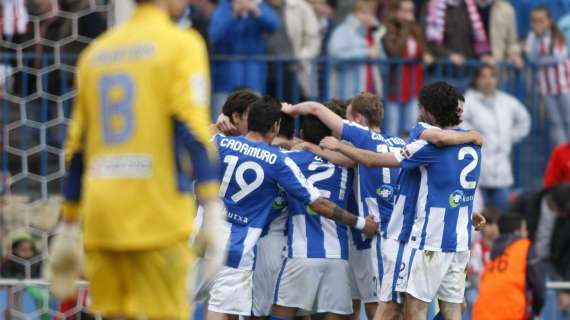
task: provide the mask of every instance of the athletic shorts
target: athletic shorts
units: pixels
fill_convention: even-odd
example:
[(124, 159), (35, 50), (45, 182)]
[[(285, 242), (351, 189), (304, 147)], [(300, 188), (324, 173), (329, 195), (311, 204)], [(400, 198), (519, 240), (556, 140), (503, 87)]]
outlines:
[(91, 305), (90, 309), (104, 316), (122, 315), (132, 318), (144, 317), (149, 318), (160, 318), (187, 319), (190, 313), (189, 301), (187, 297), (187, 282), (188, 270), (193, 258), (187, 241), (181, 241), (175, 244), (159, 249), (135, 251), (115, 251), (91, 250), (86, 252), (86, 274), (90, 284)]
[(283, 262), (286, 242), (286, 238), (282, 233), (274, 232), (266, 235), (259, 240), (257, 246), (256, 262), (253, 274), (253, 315), (259, 317), (270, 316), (273, 303), (277, 278)]
[(462, 303), (464, 299), (467, 267), (470, 256), (470, 251), (456, 252), (442, 252), (413, 249), (412, 248), (408, 265), (408, 278), (403, 291), (420, 300), (429, 303), (435, 298), (450, 303)]
[(253, 271), (233, 268), (225, 266), (216, 275), (213, 280), (208, 282), (202, 280), (194, 294), (196, 302), (201, 303), (207, 303), (208, 310), (219, 313), (234, 315), (250, 316), (252, 309)]
[(274, 299), (274, 303), (281, 306), (297, 308), (304, 312), (301, 314), (326, 313), (330, 313), (342, 315), (346, 315), (353, 314), (350, 287), (348, 274), (349, 270), (348, 261), (341, 259), (313, 258), (286, 258), (283, 262), (278, 279)]
[(382, 253), (383, 277), (381, 283), (380, 295), (379, 300), (383, 302), (395, 302), (400, 304), (402, 303), (401, 294), (399, 291), (405, 291), (405, 281), (407, 278), (407, 264), (409, 260), (411, 250), (408, 248), (407, 244), (393, 239), (382, 239), (381, 249)]
[(350, 273), (351, 295), (353, 300), (360, 300), (364, 303), (378, 303), (378, 294), (380, 287), (380, 283), (383, 274), (382, 259), (380, 252), (381, 237), (377, 236), (372, 241), (371, 249), (358, 250), (353, 244), (349, 246), (349, 259)]

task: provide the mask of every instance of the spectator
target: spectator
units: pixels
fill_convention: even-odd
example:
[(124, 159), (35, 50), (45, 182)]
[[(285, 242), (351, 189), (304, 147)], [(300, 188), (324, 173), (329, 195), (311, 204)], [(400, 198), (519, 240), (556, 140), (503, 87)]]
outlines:
[[(332, 19), (334, 9), (328, 1), (324, 0), (308, 0), (316, 14), (319, 25), (319, 35), (321, 40), (321, 44), (319, 56), (324, 57), (328, 55), (328, 44), (333, 31), (336, 25)], [(328, 75), (325, 70), (329, 64), (320, 62), (317, 66), (317, 69), (312, 71), (317, 73), (316, 82), (317, 80), (317, 92), (311, 92), (311, 97), (318, 97), (318, 100), (322, 100), (326, 98), (325, 96), (326, 92), (325, 88), (328, 84)]]
[[(210, 20), (209, 37), (213, 55), (262, 55), (266, 53), (266, 42), (263, 35), (276, 31), (280, 24), (280, 19), (271, 7), (266, 3), (249, 0), (223, 0), (214, 11)], [(229, 93), (238, 88), (247, 87), (258, 93), (265, 93), (267, 67), (265, 62), (249, 61), (214, 61), (212, 66), (214, 99), (212, 103), (212, 111), (213, 115), (219, 114), (221, 108)]]
[[(570, 184), (562, 184), (557, 186), (552, 190), (553, 206), (556, 213), (556, 219), (550, 243), (550, 261), (555, 273), (553, 277), (553, 281), (570, 281)], [(570, 291), (561, 291), (559, 294), (559, 308), (562, 310), (568, 310), (570, 307)]]
[[(363, 0), (357, 0), (354, 6), (353, 12), (334, 30), (328, 45), (328, 51), (330, 56), (343, 59), (375, 59), (380, 57), (380, 35), (379, 22), (371, 12), (371, 1)], [(378, 66), (371, 64), (365, 64), (350, 62), (340, 62), (337, 66), (335, 78), (332, 82), (334, 86), (334, 97), (340, 99), (347, 99), (365, 91), (380, 95), (382, 92), (382, 81)]]
[(546, 188), (554, 186), (561, 183), (570, 183), (570, 141), (555, 148), (552, 153), (548, 162), (544, 178), (544, 185)]
[(513, 212), (518, 212), (524, 217), (527, 222), (528, 232), (528, 237), (531, 241), (536, 252), (539, 258), (544, 261), (548, 260), (550, 256), (550, 246), (553, 232), (556, 220), (558, 208), (566, 207), (565, 202), (567, 200), (562, 197), (558, 196), (557, 187), (537, 191), (526, 192), (517, 199), (510, 209)]
[[(67, 42), (60, 47), (62, 59), (62, 63), (75, 66), (79, 55), (87, 46), (91, 40), (96, 38), (108, 28), (105, 20), (101, 13), (95, 11), (84, 15), (79, 16), (77, 20), (60, 17), (54, 24), (52, 30), (55, 34), (49, 37), (57, 40), (64, 39), (73, 39), (73, 41)], [(47, 84), (52, 88), (50, 91), (59, 95), (64, 94), (72, 90), (73, 86), (74, 77), (66, 74), (68, 71), (61, 71), (58, 75), (58, 79), (49, 79)], [(90, 8), (91, 4), (89, 0), (58, 0), (60, 10), (69, 13), (77, 15), (80, 12), (84, 12)], [(76, 29), (77, 37), (73, 35)]]
[(546, 7), (537, 7), (531, 12), (532, 29), (526, 40), (526, 54), (530, 62), (538, 64), (537, 76), (539, 89), (546, 108), (546, 112), (551, 125), (550, 131), (551, 139), (555, 145), (559, 145), (570, 140), (570, 63), (564, 37), (552, 20), (550, 13)]
[(334, 29), (335, 25), (332, 19), (334, 8), (325, 0), (308, 0), (315, 12), (318, 21), (319, 27), (319, 35), (321, 40), (320, 53), (321, 56), (327, 56), (327, 44)]
[(554, 15), (553, 19), (558, 20), (561, 16), (570, 11), (570, 1), (566, 0), (510, 0), (517, 14), (517, 21), (518, 37), (521, 39), (527, 36), (531, 28), (531, 20), (530, 22), (531, 11), (535, 8), (541, 6), (547, 7)]
[(513, 144), (520, 142), (530, 132), (530, 116), (525, 107), (514, 97), (497, 89), (498, 79), (497, 69), (490, 65), (485, 65), (477, 69), (471, 88), (465, 93), (464, 122), (464, 127), (480, 131), (485, 140), (482, 150), (483, 160), (479, 184), (485, 201), (485, 206), (497, 208), (504, 210), (508, 209), (508, 192), (514, 181), (511, 160), (511, 152)]
[[(208, 39), (210, 19), (216, 7), (217, 0), (192, 0), (190, 7), (190, 20), (192, 28), (196, 29), (200, 33), (204, 39)], [(207, 40), (208, 49), (210, 44)]]
[[(417, 98), (419, 91), (423, 85), (423, 68), (421, 64), (411, 63), (402, 64), (390, 65), (388, 95), (385, 105), (386, 116), (385, 125), (386, 131), (392, 135), (399, 135), (403, 130), (412, 128), (417, 121), (418, 115), (418, 105)], [(382, 39), (384, 49), (388, 57), (409, 60), (422, 60), (427, 64), (432, 64), (433, 58), (427, 50), (421, 29), (414, 16), (414, 2), (410, 0), (391, 0), (385, 11), (384, 22), (386, 33)], [(404, 118), (402, 122), (400, 116)]]
[[(526, 223), (520, 215), (514, 213), (510, 213), (500, 217), (498, 221), (499, 237), (494, 241), (491, 254), (491, 261), (486, 265), (481, 278), (479, 296), (473, 307), (472, 320), (494, 319), (526, 319), (528, 310), (527, 303), (532, 302), (532, 314), (539, 316), (544, 303), (546, 289), (543, 269), (527, 237)], [(528, 295), (532, 298), (527, 299)]]
[(35, 263), (30, 265), (29, 261), (34, 257), (35, 257), (39, 254), (33, 242), (31, 235), (28, 232), (22, 231), (20, 232), (15, 232), (11, 238), (11, 257), (5, 258), (0, 267), (1, 272), (0, 273), (3, 278), (23, 279), (26, 278), (41, 278), (41, 262)]
[(499, 236), (497, 221), (501, 214), (501, 212), (494, 209), (487, 209), (482, 213), (486, 220), (486, 224), (481, 231), (481, 236), (479, 240), (474, 241), (471, 247), (471, 253), (468, 271), (468, 276), (473, 287), (478, 288), (481, 274), (483, 271), (485, 266), (491, 259), (491, 251), (493, 243)]
[[(311, 59), (317, 57), (320, 51), (320, 45), (319, 24), (315, 13), (311, 6), (304, 0), (267, 0), (268, 4), (278, 13), (282, 22), (281, 27), (271, 34), (267, 36), (268, 54), (273, 56), (292, 57), (302, 60)], [(311, 65), (307, 60), (300, 63), (291, 63), (275, 62), (269, 64), (267, 93), (279, 99), (279, 100), (291, 102), (298, 102), (300, 98), (308, 97), (310, 92), (309, 77), (309, 70)], [(282, 68), (282, 73), (278, 72), (279, 63)], [(278, 91), (280, 81), (283, 91)]]
[(477, 4), (477, 8), (482, 21), (488, 40), (489, 38), (493, 60), (498, 62), (507, 61), (513, 63), (517, 68), (521, 68), (524, 63), (521, 56), (521, 50), (518, 42), (518, 38), (516, 20), (516, 14), (511, 4), (505, 0), (476, 0)]
[(436, 58), (449, 58), (454, 65), (463, 65), (467, 59), (480, 58), (487, 62), (492, 62), (491, 49), (489, 39), (485, 31), (483, 21), (477, 9), (476, 0), (431, 0), (424, 5), (422, 17), (426, 17), (424, 21), (425, 25), (426, 38), (430, 50)]

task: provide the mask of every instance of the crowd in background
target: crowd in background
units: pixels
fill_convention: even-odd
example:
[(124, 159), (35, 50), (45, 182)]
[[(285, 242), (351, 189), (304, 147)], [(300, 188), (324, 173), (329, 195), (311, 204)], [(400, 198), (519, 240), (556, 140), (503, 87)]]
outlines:
[[(432, 72), (434, 62), (445, 60), (452, 64), (452, 74), (459, 78), (469, 60), (477, 60), (484, 63), (475, 73), (465, 96), (464, 127), (480, 131), (485, 139), (480, 187), (489, 224), (474, 243), (470, 275), (475, 285), (485, 262), (490, 259), (493, 244), (498, 236), (495, 222), (498, 216), (509, 210), (521, 213), (527, 221), (530, 240), (551, 279), (570, 281), (570, 188), (570, 133), (570, 61), (567, 56), (570, 45), (570, 1), (520, 0), (257, 0), (193, 0), (187, 15), (179, 23), (194, 26), (207, 41), (212, 58), (213, 114), (218, 114), (223, 103), (232, 91), (243, 88), (276, 96), (282, 95), (284, 100), (319, 98), (326, 89), (333, 98), (347, 99), (365, 90), (383, 96), (386, 119), (384, 130), (391, 134), (401, 135), (416, 122), (418, 112), (417, 97), (426, 73)], [(498, 65), (507, 63), (517, 69), (523, 68), (525, 62), (534, 63), (536, 84), (550, 124), (550, 139), (556, 147), (550, 158), (544, 181), (544, 189), (522, 195), (513, 201), (509, 192), (514, 183), (511, 149), (529, 134), (532, 124), (528, 109), (515, 97), (499, 89)], [(74, 40), (60, 47), (58, 54), (70, 56), (62, 62), (73, 66), (78, 53), (94, 38), (106, 29), (107, 22), (101, 13), (93, 13), (80, 16), (76, 31), (70, 24), (70, 20), (57, 15), (42, 20), (36, 29), (24, 28), (6, 29), (7, 16), (3, 14), (3, 40), (21, 46), (38, 37), (52, 41), (68, 37), (75, 31)], [(39, 277), (39, 262), (26, 267), (24, 262), (39, 254), (28, 234), (14, 236), (11, 254), (0, 266), (2, 277)], [(49, 94), (61, 95), (62, 81), (71, 88), (73, 79), (57, 72), (40, 81), (34, 76), (14, 75), (11, 92), (22, 97), (37, 91), (40, 83)], [(25, 8), (30, 16), (41, 16), (56, 10), (79, 13), (90, 5), (89, 0), (28, 0)], [(33, 57), (24, 61), (28, 68), (44, 67), (43, 54), (55, 52), (53, 46), (35, 42), (22, 50)], [(332, 73), (324, 74), (321, 65), (309, 62), (320, 57), (342, 58), (334, 64)], [(274, 63), (255, 59), (256, 56), (302, 59), (288, 63)], [(570, 295), (562, 292), (559, 297), (560, 309), (570, 309)], [(388, 65), (374, 62), (386, 58), (415, 62)]]

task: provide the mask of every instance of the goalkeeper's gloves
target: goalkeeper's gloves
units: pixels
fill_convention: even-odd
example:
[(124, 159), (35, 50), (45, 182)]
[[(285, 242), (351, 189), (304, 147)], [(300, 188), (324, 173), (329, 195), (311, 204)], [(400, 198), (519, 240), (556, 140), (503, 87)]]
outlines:
[(195, 244), (199, 254), (204, 257), (203, 263), (205, 264), (204, 272), (203, 276), (210, 281), (215, 276), (225, 263), (226, 257), (226, 246), (224, 234), (224, 230), (226, 227), (226, 221), (225, 206), (221, 200), (220, 199), (210, 200), (203, 204), (203, 219), (202, 226), (196, 238)]
[(58, 232), (54, 237), (50, 246), (49, 256), (43, 273), (49, 282), (51, 290), (56, 297), (60, 299), (64, 299), (72, 297), (76, 294), (77, 288), (77, 282), (82, 274), (84, 263), (84, 256), (81, 227), (79, 223), (68, 223), (64, 222), (59, 227)]

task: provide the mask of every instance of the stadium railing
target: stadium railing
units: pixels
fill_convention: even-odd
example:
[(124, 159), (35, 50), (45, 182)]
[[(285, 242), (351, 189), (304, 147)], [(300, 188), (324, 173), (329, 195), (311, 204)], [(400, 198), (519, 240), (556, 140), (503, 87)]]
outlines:
[[(75, 93), (73, 89), (74, 65), (77, 57), (72, 55), (43, 55), (40, 62), (32, 53), (2, 53), (0, 57), (3, 66), (9, 66), (3, 87), (0, 123), (2, 124), (2, 160), (0, 164), (0, 175), (4, 176), (2, 190), (14, 193), (28, 193), (45, 200), (49, 193), (57, 193), (63, 176), (61, 151), (69, 114)], [(259, 56), (214, 56), (212, 60), (212, 74), (228, 63), (259, 63), (267, 66), (272, 80), (271, 85), (262, 90), (261, 94), (272, 93), (279, 99), (294, 103), (306, 98), (324, 101), (333, 98), (349, 98), (346, 93), (339, 95), (336, 88), (354, 87), (360, 81), (358, 72), (351, 71), (369, 64), (381, 71), (383, 97), (388, 97), (389, 83), (396, 83), (397, 103), (404, 104), (400, 97), (403, 69), (420, 66), (420, 62), (400, 59), (338, 59), (326, 57), (300, 61), (292, 58)], [(516, 97), (526, 106), (532, 117), (532, 129), (528, 137), (514, 148), (513, 157), (515, 180), (515, 190), (526, 190), (540, 187), (545, 166), (552, 147), (549, 140), (548, 126), (537, 90), (536, 79), (536, 66), (528, 64), (519, 70), (508, 64), (498, 64), (500, 89)], [(464, 91), (468, 88), (477, 67), (481, 65), (481, 61), (469, 60), (461, 67), (454, 66), (448, 61), (438, 61), (432, 65), (423, 67), (424, 84), (436, 80), (446, 80)], [(246, 86), (248, 76), (246, 67), (235, 87)], [(403, 117), (399, 116), (399, 133), (403, 130)], [(415, 73), (410, 75), (410, 83), (416, 84)], [(303, 91), (299, 84), (302, 78), (305, 85)], [(405, 108), (400, 108), (399, 113), (405, 112)]]

